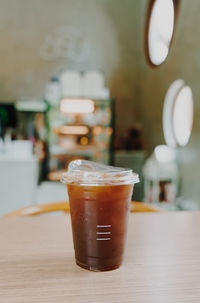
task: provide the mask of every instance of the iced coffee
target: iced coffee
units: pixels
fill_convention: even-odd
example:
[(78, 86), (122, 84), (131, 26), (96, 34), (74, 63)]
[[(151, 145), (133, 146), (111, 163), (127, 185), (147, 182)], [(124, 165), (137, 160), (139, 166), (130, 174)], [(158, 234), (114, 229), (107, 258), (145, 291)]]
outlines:
[(76, 263), (80, 266), (87, 269), (98, 271), (111, 270), (119, 267), (122, 262), (126, 237), (127, 221), (134, 184), (138, 182), (138, 175), (133, 173), (132, 170), (107, 166), (84, 160), (75, 160), (70, 163), (67, 173), (63, 174), (62, 181), (67, 184), (69, 198), (73, 237), (75, 253)]

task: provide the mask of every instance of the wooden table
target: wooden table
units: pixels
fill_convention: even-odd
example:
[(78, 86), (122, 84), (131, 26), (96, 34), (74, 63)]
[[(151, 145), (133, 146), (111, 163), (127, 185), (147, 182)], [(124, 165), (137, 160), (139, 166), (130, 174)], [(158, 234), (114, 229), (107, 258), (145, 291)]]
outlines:
[(151, 213), (131, 214), (127, 247), (124, 265), (120, 269), (108, 272), (91, 272), (80, 268), (74, 264), (73, 248), (69, 216), (47, 216), (24, 218), (0, 218), (0, 302), (6, 303), (21, 302), (38, 302), (103, 303), (125, 303), (146, 302), (150, 303), (181, 302), (200, 303), (200, 213), (185, 212), (177, 213)]

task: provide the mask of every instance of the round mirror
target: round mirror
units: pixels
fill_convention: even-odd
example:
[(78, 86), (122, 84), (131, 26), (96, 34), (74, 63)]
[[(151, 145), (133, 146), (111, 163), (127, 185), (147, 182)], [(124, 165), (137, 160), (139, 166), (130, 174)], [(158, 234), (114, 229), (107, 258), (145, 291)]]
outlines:
[(150, 0), (148, 10), (146, 31), (145, 40), (145, 50), (147, 60), (151, 66), (158, 67), (164, 62), (167, 57), (170, 48), (174, 33), (175, 25), (178, 9), (179, 4), (179, 0)]
[(168, 145), (173, 147), (178, 146), (184, 146), (188, 143), (191, 133), (193, 121), (193, 100), (192, 91), (190, 87), (186, 85), (183, 80), (179, 79), (179, 80), (174, 81), (168, 90), (165, 98), (163, 110), (163, 129), (165, 140)]
[(188, 142), (191, 134), (193, 119), (193, 102), (192, 91), (190, 87), (188, 86), (184, 86), (179, 92), (175, 100), (174, 105), (172, 119), (173, 128), (175, 139), (178, 145), (181, 146), (185, 146)]

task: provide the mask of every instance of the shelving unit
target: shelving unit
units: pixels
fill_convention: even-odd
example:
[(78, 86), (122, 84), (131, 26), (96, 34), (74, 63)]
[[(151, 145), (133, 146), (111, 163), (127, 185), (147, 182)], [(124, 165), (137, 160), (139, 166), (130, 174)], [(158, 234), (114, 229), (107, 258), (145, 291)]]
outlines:
[[(115, 99), (103, 100), (91, 99), (94, 103), (94, 111), (93, 113), (81, 115), (78, 122), (77, 121), (75, 115), (65, 114), (60, 111), (60, 102), (49, 107), (48, 113), (49, 137), (49, 164), (50, 169), (49, 178), (51, 180), (58, 180), (62, 171), (66, 169), (69, 162), (74, 159), (80, 158), (112, 165), (113, 161), (114, 124), (114, 117)], [(70, 134), (62, 133), (63, 127), (75, 127), (73, 126), (87, 127), (89, 131), (85, 134)]]

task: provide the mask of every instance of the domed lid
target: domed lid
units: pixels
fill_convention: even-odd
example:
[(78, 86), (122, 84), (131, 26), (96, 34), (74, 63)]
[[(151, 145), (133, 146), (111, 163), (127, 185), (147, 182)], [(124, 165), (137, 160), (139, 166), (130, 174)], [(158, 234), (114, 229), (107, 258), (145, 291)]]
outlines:
[(62, 174), (61, 182), (66, 184), (77, 183), (81, 185), (93, 186), (110, 185), (134, 184), (139, 182), (139, 176), (130, 169), (109, 166), (86, 160), (75, 160), (69, 163), (67, 172)]

